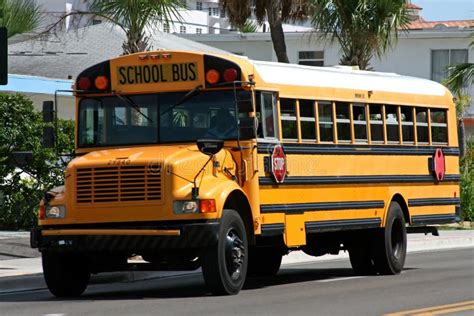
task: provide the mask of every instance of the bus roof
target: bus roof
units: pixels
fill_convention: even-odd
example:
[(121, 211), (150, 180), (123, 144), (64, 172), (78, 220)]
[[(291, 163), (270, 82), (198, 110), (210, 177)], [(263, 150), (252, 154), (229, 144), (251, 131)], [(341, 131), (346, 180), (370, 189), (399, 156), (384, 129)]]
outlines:
[(265, 83), (271, 84), (292, 85), (297, 86), (339, 88), (372, 91), (382, 91), (396, 93), (419, 94), (433, 96), (444, 96), (447, 90), (444, 86), (436, 82), (424, 79), (390, 73), (354, 70), (349, 67), (324, 67), (306, 66), (273, 62), (253, 61), (249, 61), (253, 64), (255, 71)]

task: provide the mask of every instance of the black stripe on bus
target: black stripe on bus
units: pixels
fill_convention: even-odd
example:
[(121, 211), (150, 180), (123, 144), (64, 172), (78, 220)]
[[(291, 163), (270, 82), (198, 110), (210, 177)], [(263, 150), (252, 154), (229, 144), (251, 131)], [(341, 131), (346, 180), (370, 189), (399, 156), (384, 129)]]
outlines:
[[(394, 175), (373, 175), (369, 176), (296, 176), (286, 177), (283, 183), (277, 183), (270, 177), (259, 177), (259, 185), (306, 185), (329, 184), (370, 184), (393, 183), (413, 183), (417, 182), (422, 183), (432, 183), (436, 182), (431, 175), (410, 175), (406, 176)], [(449, 175), (445, 175), (442, 182), (460, 182), (460, 175), (451, 174)]]
[(369, 218), (367, 219), (362, 219), (342, 220), (322, 221), (306, 222), (305, 225), (306, 233), (313, 233), (333, 231), (346, 230), (366, 229), (371, 228), (377, 228), (381, 227), (381, 218)]
[[(294, 143), (290, 144), (282, 144), (283, 147), (286, 154), (322, 154), (326, 155), (335, 154), (358, 155), (408, 155), (412, 156), (423, 155), (433, 155), (437, 148), (442, 148), (443, 152), (445, 156), (459, 156), (460, 152), (458, 147), (446, 147), (424, 146), (404, 146), (382, 145), (365, 145), (361, 146), (353, 145), (310, 144), (299, 144)], [(275, 143), (258, 143), (258, 153), (270, 153)]]
[(283, 223), (277, 223), (273, 224), (262, 224), (261, 231), (261, 235), (264, 236), (273, 236), (282, 235), (284, 232), (285, 227)]
[(408, 202), (408, 206), (412, 207), (413, 206), (427, 206), (448, 205), (460, 205), (460, 198), (420, 198), (416, 199), (409, 199)]
[(261, 213), (273, 213), (300, 214), (309, 211), (341, 210), (350, 209), (362, 209), (383, 208), (385, 204), (383, 200), (376, 200), (372, 201), (361, 201), (339, 202), (329, 202), (307, 203), (279, 204), (271, 204), (261, 205)]
[(443, 214), (439, 215), (424, 215), (412, 216), (411, 219), (412, 225), (419, 225), (438, 224), (444, 224), (451, 223), (455, 222), (456, 218), (456, 214)]

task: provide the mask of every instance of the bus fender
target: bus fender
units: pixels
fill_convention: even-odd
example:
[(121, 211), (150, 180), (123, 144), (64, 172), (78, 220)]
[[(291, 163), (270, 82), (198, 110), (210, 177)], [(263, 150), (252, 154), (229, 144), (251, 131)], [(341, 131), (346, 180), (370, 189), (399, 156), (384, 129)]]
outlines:
[(385, 227), (387, 217), (389, 208), (392, 201), (398, 202), (402, 209), (405, 221), (408, 224), (412, 223), (411, 222), (408, 206), (407, 202), (403, 196), (399, 193), (395, 193), (391, 193), (391, 198), (387, 200), (390, 202), (386, 203), (386, 204), (384, 208), (384, 212), (382, 220), (382, 227)]

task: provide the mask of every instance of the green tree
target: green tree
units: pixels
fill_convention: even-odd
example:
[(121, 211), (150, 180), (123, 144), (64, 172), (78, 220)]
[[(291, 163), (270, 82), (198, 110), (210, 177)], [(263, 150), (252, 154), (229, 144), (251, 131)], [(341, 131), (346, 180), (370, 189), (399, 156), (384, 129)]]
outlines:
[(370, 61), (373, 56), (381, 57), (390, 49), (398, 37), (398, 31), (406, 28), (410, 21), (409, 12), (407, 8), (407, 0), (309, 0), (314, 7), (312, 21), (315, 30), (321, 34), (321, 39), (326, 40), (329, 36), (332, 42), (337, 41), (340, 45), (342, 49), (342, 56), (340, 62), (343, 65), (357, 65), (361, 69), (367, 69)]
[(42, 17), (41, 8), (36, 4), (34, 0), (0, 0), (0, 26), (8, 28), (8, 36), (9, 38), (22, 33), (30, 32), (36, 29), (41, 21)]
[(268, 20), (274, 50), (279, 62), (289, 63), (282, 23), (289, 21), (303, 20), (310, 11), (311, 7), (306, 0), (295, 1), (285, 0), (261, 0), (257, 1), (247, 0), (220, 0), (220, 3), (226, 12), (229, 19), (230, 23), (238, 28), (243, 28), (246, 24), (248, 19), (254, 14), (258, 24), (262, 24)]
[[(41, 114), (35, 111), (31, 100), (20, 94), (15, 95), (0, 93), (0, 190), (1, 194), (0, 205), (0, 227), (7, 228), (30, 228), (36, 221), (34, 214), (44, 191), (58, 185), (63, 182), (63, 173), (65, 162), (59, 153), (72, 153), (74, 146), (74, 121), (59, 120), (57, 150), (45, 149), (42, 145), (42, 132), (44, 125)], [(16, 164), (11, 154), (15, 151), (33, 151), (33, 159), (23, 171), (16, 167)]]

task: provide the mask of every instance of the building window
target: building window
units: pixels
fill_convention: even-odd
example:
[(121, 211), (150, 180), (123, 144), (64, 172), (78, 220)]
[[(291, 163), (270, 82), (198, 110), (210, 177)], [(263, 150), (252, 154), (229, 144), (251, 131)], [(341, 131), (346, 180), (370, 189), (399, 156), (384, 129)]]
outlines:
[(180, 26), (180, 34), (186, 34), (186, 27), (184, 26)]
[(212, 16), (212, 8), (210, 7), (208, 8), (209, 16)]
[(167, 23), (163, 25), (163, 31), (166, 33), (170, 33), (170, 27), (168, 23)]
[(196, 34), (202, 34), (202, 28), (196, 28)]
[(225, 18), (226, 17), (226, 13), (224, 9), (221, 9), (220, 12), (220, 16), (221, 18)]
[(202, 10), (203, 9), (202, 2), (196, 2), (196, 10)]
[(324, 51), (300, 51), (299, 53), (298, 60), (298, 64), (302, 65), (317, 66), (324, 66)]
[(181, 0), (180, 3), (183, 8), (187, 8), (187, 5), (186, 0)]
[(219, 16), (219, 8), (215, 7), (213, 8), (212, 9), (212, 15), (215, 16)]
[(468, 49), (446, 49), (444, 50), (431, 50), (431, 79), (438, 82), (442, 82), (448, 76), (447, 69), (448, 66), (453, 65), (464, 63), (467, 63), (468, 59)]

